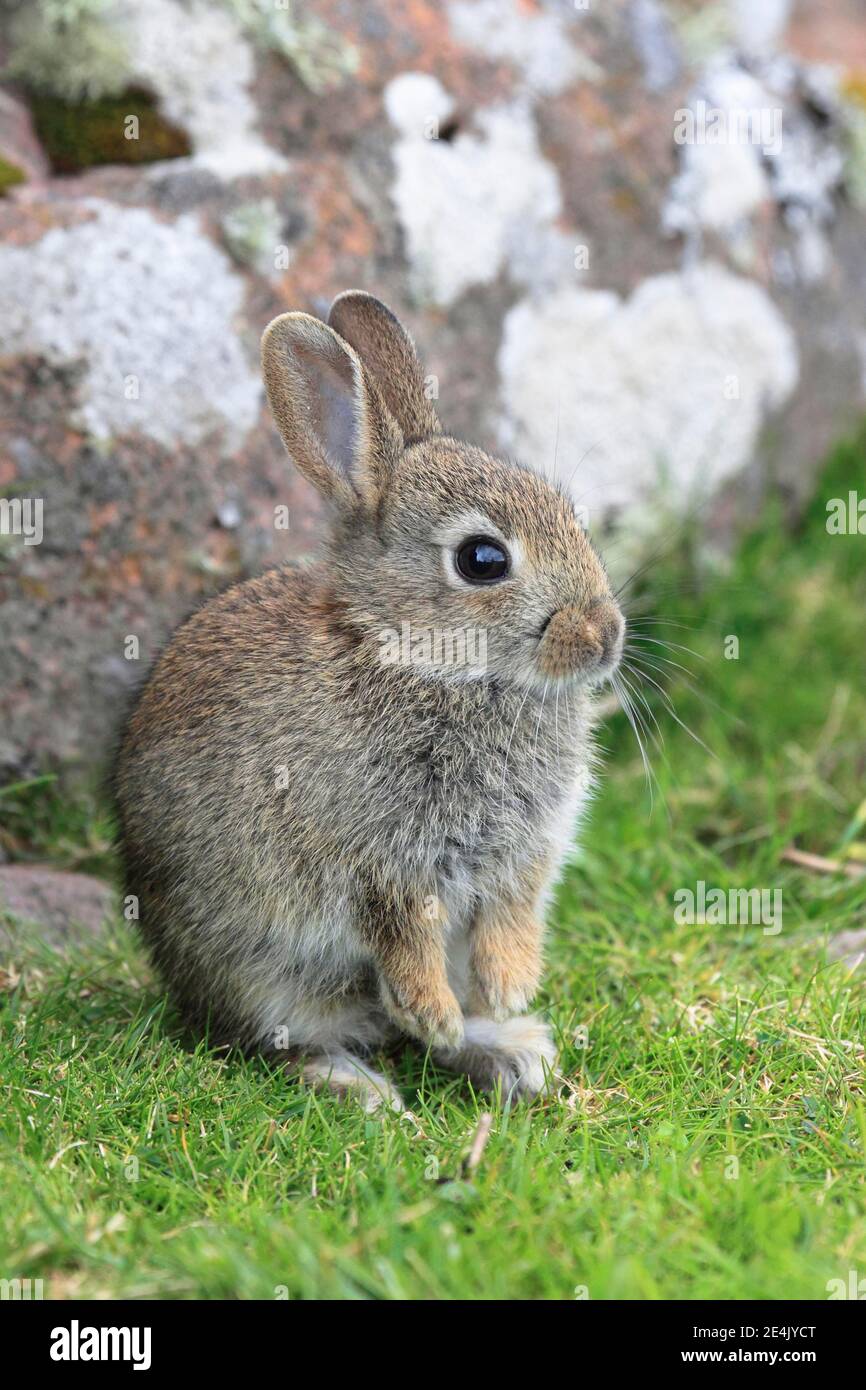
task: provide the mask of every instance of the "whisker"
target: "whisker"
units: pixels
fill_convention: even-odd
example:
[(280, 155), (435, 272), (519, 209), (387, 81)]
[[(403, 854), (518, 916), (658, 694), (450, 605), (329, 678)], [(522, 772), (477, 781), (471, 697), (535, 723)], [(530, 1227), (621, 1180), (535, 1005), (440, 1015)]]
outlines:
[(638, 671), (633, 666), (623, 663), (634, 674), (649, 682), (658, 692), (663, 701), (668, 712), (686, 733), (714, 759), (718, 761), (717, 756), (701, 738), (678, 715), (667, 693), (662, 686), (645, 671)]
[(713, 505), (713, 497), (707, 497), (684, 516), (682, 523), (668, 543), (662, 543), (647, 559), (644, 563), (627, 578), (616, 592), (617, 597), (658, 562), (672, 553), (681, 541), (695, 534), (696, 524), (703, 519), (702, 515)]
[(745, 727), (745, 722), (707, 694), (705, 690), (694, 684), (689, 671), (679, 663), (674, 662), (655, 653), (650, 654), (643, 651), (637, 653), (630, 649), (632, 666), (637, 665), (638, 658), (664, 677), (670, 674), (663, 668), (667, 666), (676, 668), (681, 674), (670, 679), (677, 679), (703, 705), (714, 710), (740, 728)]
[[(571, 496), (571, 488), (575, 477), (578, 470), (585, 460), (594, 449), (605, 441), (602, 439), (596, 441), (586, 449), (573, 469), (566, 488), (567, 495)], [(597, 491), (601, 484), (597, 484), (593, 491)], [(581, 495), (586, 496), (587, 492)], [(581, 499), (575, 499), (577, 502)]]
[(651, 637), (645, 634), (635, 633), (634, 636), (641, 641), (670, 650), (682, 652), (692, 656), (701, 661), (706, 663), (708, 659), (706, 655), (680, 643), (671, 642), (666, 640)]
[[(663, 588), (649, 587), (645, 590), (628, 596), (624, 596), (617, 590), (617, 595), (623, 604), (633, 605), (656, 606), (659, 600), (684, 597), (693, 598), (701, 595), (706, 586), (703, 579), (697, 577), (690, 580), (682, 580), (675, 584)], [(745, 583), (733, 583), (729, 581), (725, 584), (727, 593), (731, 598), (754, 597), (754, 588)]]
[(691, 631), (704, 631), (707, 629), (697, 625), (684, 623), (680, 621), (666, 618), (656, 615), (644, 615), (630, 616), (626, 613), (629, 626), (640, 627), (651, 625), (669, 626)]
[(641, 690), (633, 685), (621, 671), (620, 677), (634, 699), (640, 701), (649, 719), (651, 719), (657, 731), (657, 736), (649, 727), (643, 715), (642, 720), (648, 738), (650, 738), (661, 756), (664, 757), (664, 735), (656, 716), (645, 696)]
[(524, 706), (530, 694), (530, 688), (528, 685), (517, 711), (506, 748), (503, 770), (501, 797), (501, 806), (502, 812), (504, 815), (505, 803), (505, 797), (506, 783), (508, 760), (513, 739)]
[(632, 703), (630, 698), (616, 674), (611, 677), (611, 683), (619, 698), (621, 705), (634, 734), (639, 749), (649, 793), (651, 811), (654, 804), (653, 781), (653, 776), (636, 720)]
[(654, 665), (655, 669), (663, 671), (666, 666), (690, 677), (691, 673), (688, 668), (670, 658), (662, 656), (657, 653), (647, 653), (644, 649), (636, 647), (628, 643), (623, 648), (623, 652), (636, 659), (640, 658)]
[[(545, 702), (549, 684), (549, 682), (546, 678), (542, 694), (542, 698), (540, 703), (533, 747), (533, 763), (536, 759), (538, 746), (538, 741)], [(549, 768), (549, 759), (545, 755), (545, 764)]]

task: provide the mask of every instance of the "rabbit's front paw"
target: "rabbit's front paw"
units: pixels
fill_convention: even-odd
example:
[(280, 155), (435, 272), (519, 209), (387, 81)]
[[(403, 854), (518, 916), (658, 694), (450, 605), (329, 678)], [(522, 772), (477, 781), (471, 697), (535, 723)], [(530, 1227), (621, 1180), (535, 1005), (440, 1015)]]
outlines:
[(524, 957), (518, 961), (487, 958), (482, 969), (476, 965), (468, 1012), (480, 1014), (500, 1022), (525, 1013), (538, 990), (540, 983), (540, 963), (536, 958), (530, 961)]
[(383, 979), (380, 983), (381, 998), (386, 1011), (403, 1031), (427, 1045), (450, 1048), (459, 1047), (464, 1036), (464, 1019), (459, 1003), (447, 985), (427, 990), (416, 989), (411, 995), (398, 999), (391, 985)]
[(517, 923), (513, 914), (480, 921), (472, 934), (471, 949), (471, 985), (468, 1011), (502, 1022), (525, 1012), (539, 988), (542, 970), (541, 949), (541, 927), (529, 913)]

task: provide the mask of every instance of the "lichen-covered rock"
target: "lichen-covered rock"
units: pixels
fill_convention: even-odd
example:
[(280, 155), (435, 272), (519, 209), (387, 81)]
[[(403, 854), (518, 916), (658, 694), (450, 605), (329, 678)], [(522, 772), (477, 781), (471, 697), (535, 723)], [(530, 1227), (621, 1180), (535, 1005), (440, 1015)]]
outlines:
[[(820, 7), (738, 0), (624, 0), (620, 5), (565, 5), (556, 0), (370, 0), (361, 7), (325, 0), (283, 10), (267, 0), (46, 0), (0, 14), (0, 50), (16, 80), (0, 101), (0, 157), (26, 174), (0, 197), (0, 496), (43, 501), (41, 544), (15, 533), (0, 536), (0, 723), (6, 769), (60, 760), (89, 770), (105, 759), (125, 696), (177, 619), (219, 585), (307, 551), (316, 538), (317, 504), (288, 462), (262, 404), (257, 341), (270, 316), (292, 307), (322, 314), (337, 291), (359, 285), (393, 304), (417, 335), (444, 425), (489, 447), (510, 448), (571, 484), (597, 525), (614, 512), (648, 530), (658, 509), (693, 513), (698, 496), (722, 487), (729, 517), (772, 484), (795, 512), (823, 452), (866, 400), (866, 32), (857, 0), (829, 0)], [(96, 168), (82, 149), (79, 174), (54, 179), (27, 119), (35, 89), (65, 100), (108, 93), (118, 102), (139, 86), (189, 143), (188, 157)], [(71, 10), (87, 17), (80, 40), (58, 52), (58, 25)]]
[(48, 161), (34, 133), (32, 119), (26, 104), (8, 92), (0, 90), (0, 161), (7, 172), (5, 178), (0, 177), (0, 193), (20, 182), (41, 181), (47, 177), (49, 170)]
[(404, 232), (414, 292), (420, 300), (448, 308), (471, 287), (490, 284), (507, 268), (519, 278), (534, 275), (538, 254), (562, 208), (556, 171), (541, 155), (531, 115), (524, 104), (491, 108), (478, 113), (478, 134), (460, 132), (449, 142), (434, 137), (453, 110), (453, 101), (437, 81), (424, 74), (403, 74), (385, 89), (385, 107), (400, 135), (392, 151), (396, 174), (391, 194)]
[(198, 443), (166, 446), (141, 433), (99, 443), (67, 423), (77, 413), (82, 367), (49, 367), (43, 358), (25, 357), (0, 370), (0, 420), (5, 421), (0, 473), (19, 493), (43, 498), (42, 544), (28, 544), (23, 536), (4, 537), (0, 581), (0, 719), (9, 774), (26, 773), (55, 758), (84, 773), (110, 749), (127, 699), (173, 626), (206, 596), (231, 581), (308, 549), (314, 540), (315, 510), (264, 419), (246, 436), (243, 456), (225, 453), (220, 433)]
[(282, 165), (281, 157), (265, 143), (258, 131), (258, 112), (254, 97), (255, 59), (252, 47), (229, 8), (196, 0), (185, 6), (174, 0), (125, 0), (123, 25), (134, 78), (155, 90), (168, 117), (186, 129), (192, 141), (196, 160), (224, 177), (264, 174)]
[(236, 325), (245, 288), (224, 255), (189, 214), (169, 226), (144, 209), (124, 208), (91, 199), (87, 205), (92, 216), (69, 227), (56, 227), (28, 246), (0, 248), (0, 318), (4, 326), (4, 352), (42, 358), (53, 366), (80, 364), (79, 405), (69, 420), (96, 441), (138, 432), (166, 447), (197, 444), (217, 429), (224, 433), (228, 450), (240, 447), (259, 416), (262, 392), (260, 378), (242, 349)]
[(499, 362), (502, 385), (500, 430), (503, 446), (546, 466), (580, 497), (591, 518), (612, 508), (625, 513), (643, 498), (663, 495), (673, 507), (695, 506), (751, 461), (765, 413), (781, 406), (797, 385), (798, 363), (794, 336), (764, 290), (710, 262), (690, 270), (646, 278), (626, 301), (607, 291), (577, 288), (562, 290), (540, 300), (524, 299), (507, 314)]
[(549, 95), (558, 93), (583, 76), (600, 74), (595, 66), (575, 42), (575, 33), (558, 8), (527, 5), (517, 0), (450, 0), (448, 11), (451, 27), (457, 40), (490, 60), (504, 60), (516, 69), (530, 92)]

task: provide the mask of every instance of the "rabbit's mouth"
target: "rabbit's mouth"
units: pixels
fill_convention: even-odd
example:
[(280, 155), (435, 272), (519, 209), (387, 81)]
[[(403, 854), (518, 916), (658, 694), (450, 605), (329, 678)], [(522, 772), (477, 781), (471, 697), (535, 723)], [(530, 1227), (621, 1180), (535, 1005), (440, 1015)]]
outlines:
[(552, 612), (543, 625), (539, 637), (536, 660), (541, 676), (550, 679), (579, 679), (595, 685), (613, 674), (621, 658), (625, 631), (625, 621), (618, 607), (610, 598), (601, 597), (584, 606), (570, 605)]

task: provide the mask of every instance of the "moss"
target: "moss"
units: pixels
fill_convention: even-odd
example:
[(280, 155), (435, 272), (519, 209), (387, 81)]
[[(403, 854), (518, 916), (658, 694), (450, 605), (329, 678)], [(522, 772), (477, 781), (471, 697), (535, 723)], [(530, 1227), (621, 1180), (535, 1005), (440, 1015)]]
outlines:
[[(189, 155), (191, 148), (186, 134), (159, 114), (153, 95), (140, 89), (131, 88), (120, 94), (78, 104), (70, 104), (56, 97), (41, 93), (31, 94), (31, 107), (37, 132), (55, 173), (75, 173), (96, 165), (109, 164), (139, 164)], [(126, 138), (130, 116), (138, 119), (138, 138)]]
[(0, 157), (0, 196), (4, 195), (8, 189), (26, 181), (26, 175), (20, 167)]

